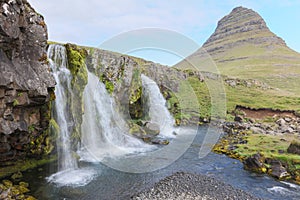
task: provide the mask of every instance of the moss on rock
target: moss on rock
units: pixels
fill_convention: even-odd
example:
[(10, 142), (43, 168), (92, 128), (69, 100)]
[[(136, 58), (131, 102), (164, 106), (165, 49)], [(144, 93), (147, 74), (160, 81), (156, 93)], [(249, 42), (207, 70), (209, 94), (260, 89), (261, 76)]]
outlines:
[(141, 119), (143, 116), (143, 112), (142, 89), (143, 91), (142, 86), (141, 73), (139, 69), (137, 68), (135, 69), (133, 69), (133, 75), (131, 80), (131, 84), (129, 90), (129, 109), (130, 115), (132, 119)]
[(86, 60), (88, 53), (86, 49), (78, 46), (74, 44), (69, 44), (69, 43), (65, 45), (67, 54), (68, 63), (68, 67), (72, 75), (72, 80), (71, 82), (73, 94), (76, 98), (70, 99), (69, 99), (71, 107), (71, 111), (73, 114), (75, 125), (73, 128), (72, 133), (72, 140), (73, 140), (72, 144), (74, 144), (74, 149), (76, 145), (77, 145), (81, 135), (80, 134), (81, 130), (82, 118), (82, 114), (84, 113), (83, 100), (83, 93), (84, 89), (87, 84), (88, 80), (88, 74), (86, 64)]
[(24, 182), (20, 182), (19, 184), (15, 184), (9, 180), (3, 180), (1, 184), (0, 182), (0, 199), (11, 200), (9, 199), (27, 200), (35, 200), (37, 199), (32, 196), (31, 197), (28, 193), (30, 192), (29, 188), (29, 184)]

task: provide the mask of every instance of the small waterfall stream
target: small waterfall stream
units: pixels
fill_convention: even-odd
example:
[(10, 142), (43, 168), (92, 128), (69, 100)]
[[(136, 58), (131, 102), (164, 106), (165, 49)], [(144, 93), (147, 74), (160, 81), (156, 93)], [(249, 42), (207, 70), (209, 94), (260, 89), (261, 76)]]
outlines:
[(175, 122), (173, 118), (168, 110), (166, 106), (166, 101), (161, 93), (159, 88), (157, 84), (153, 80), (148, 77), (144, 75), (141, 75), (142, 82), (143, 88), (143, 95), (147, 98), (148, 102), (148, 106), (149, 110), (148, 111), (151, 122), (153, 122), (159, 125), (160, 127), (160, 135), (163, 136), (172, 138), (176, 137), (173, 135), (174, 127), (175, 126), (173, 126)]
[(72, 118), (72, 114), (69, 110), (68, 99), (72, 99), (73, 93), (72, 95), (71, 82), (72, 77), (70, 72), (67, 68), (66, 50), (63, 46), (57, 45), (50, 45), (48, 51), (48, 56), (50, 63), (51, 68), (56, 82), (56, 86), (55, 91), (56, 98), (54, 106), (54, 112), (53, 116), (59, 127), (59, 137), (57, 143), (60, 144), (64, 144), (64, 149), (59, 145), (57, 146), (58, 150), (59, 163), (58, 164), (58, 170), (61, 171), (69, 169), (74, 169), (78, 168), (76, 160), (72, 156), (70, 136), (70, 128), (73, 123)]
[(58, 172), (48, 177), (48, 181), (54, 183), (58, 185), (84, 185), (91, 181), (94, 175), (93, 170), (85, 169), (79, 169), (78, 166), (77, 160), (72, 149), (71, 138), (71, 131), (74, 124), (73, 120), (73, 116), (71, 110), (72, 99), (74, 98), (71, 86), (71, 81), (72, 77), (70, 72), (67, 68), (67, 60), (65, 47), (61, 45), (50, 45), (48, 49), (48, 56), (53, 75), (56, 81), (55, 94), (56, 98), (53, 110), (54, 112), (53, 116), (59, 127), (58, 134), (57, 142), (58, 162)]
[(82, 160), (93, 162), (97, 162), (106, 157), (118, 157), (126, 154), (142, 152), (152, 149), (153, 147), (137, 139), (132, 136), (128, 135), (129, 130), (125, 121), (116, 109), (116, 105), (112, 97), (107, 92), (104, 84), (92, 73), (88, 72), (88, 83), (84, 91), (84, 104), (85, 112), (83, 116), (83, 122), (81, 127), (82, 137), (81, 139), (83, 147), (79, 153)]

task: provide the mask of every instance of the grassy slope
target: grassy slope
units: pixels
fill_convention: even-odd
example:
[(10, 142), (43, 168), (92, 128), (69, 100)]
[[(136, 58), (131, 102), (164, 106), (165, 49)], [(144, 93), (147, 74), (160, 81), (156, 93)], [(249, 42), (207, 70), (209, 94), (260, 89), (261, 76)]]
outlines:
[[(197, 68), (202, 71), (206, 71), (205, 66), (211, 65), (216, 66), (220, 73), (224, 76), (241, 79), (255, 79), (267, 84), (273, 89), (264, 90), (260, 88), (249, 88), (244, 86), (232, 87), (226, 86), (227, 105), (229, 113), (237, 105), (242, 105), (257, 108), (269, 108), (300, 111), (300, 54), (285, 46), (279, 45), (244, 43), (246, 42), (240, 44), (238, 43), (230, 48), (214, 51), (212, 55), (207, 55), (201, 58), (201, 53), (197, 52), (189, 57), (187, 58), (188, 62), (184, 61), (174, 66), (175, 68), (184, 69), (193, 69)], [(234, 41), (242, 40), (249, 37), (246, 32), (238, 38), (230, 37), (216, 44), (210, 44), (206, 49), (212, 49), (215, 47), (225, 45)], [(273, 33), (260, 33), (262, 34), (251, 37), (258, 38)], [(210, 56), (210, 60), (206, 58)]]

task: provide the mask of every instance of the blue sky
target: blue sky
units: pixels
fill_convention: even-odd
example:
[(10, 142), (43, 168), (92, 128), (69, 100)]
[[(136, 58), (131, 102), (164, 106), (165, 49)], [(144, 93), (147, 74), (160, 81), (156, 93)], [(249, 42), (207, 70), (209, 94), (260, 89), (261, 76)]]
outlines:
[[(271, 31), (284, 39), (290, 48), (300, 52), (300, 26), (298, 25), (300, 21), (300, 1), (298, 0), (236, 0), (175, 0), (171, 1), (157, 0), (91, 0), (87, 1), (71, 0), (47, 0), (28, 0), (35, 9), (44, 16), (48, 26), (49, 36), (49, 40), (61, 42), (65, 43), (69, 42), (87, 46), (99, 47), (104, 42), (121, 34), (128, 31), (145, 28), (153, 28), (170, 30), (193, 41), (201, 46), (215, 30), (218, 20), (229, 13), (234, 7), (241, 6), (253, 9), (261, 15), (265, 20)], [(142, 57), (157, 62), (170, 65), (174, 64), (180, 60), (180, 56), (175, 56), (171, 53), (161, 50), (151, 50), (147, 49), (133, 51), (129, 54)], [(118, 51), (118, 49), (112, 49), (111, 50)]]

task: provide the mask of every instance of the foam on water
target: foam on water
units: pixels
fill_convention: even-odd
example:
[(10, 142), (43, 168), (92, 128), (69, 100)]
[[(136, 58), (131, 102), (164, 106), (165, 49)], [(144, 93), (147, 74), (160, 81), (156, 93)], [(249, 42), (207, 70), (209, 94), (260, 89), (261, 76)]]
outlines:
[(68, 186), (75, 187), (84, 186), (91, 182), (94, 178), (96, 176), (96, 172), (92, 169), (88, 168), (84, 168), (82, 169), (72, 169), (61, 171), (58, 172), (54, 174), (47, 178), (47, 181), (55, 184), (60, 187), (63, 186)]

